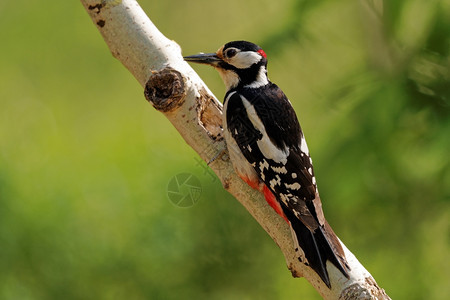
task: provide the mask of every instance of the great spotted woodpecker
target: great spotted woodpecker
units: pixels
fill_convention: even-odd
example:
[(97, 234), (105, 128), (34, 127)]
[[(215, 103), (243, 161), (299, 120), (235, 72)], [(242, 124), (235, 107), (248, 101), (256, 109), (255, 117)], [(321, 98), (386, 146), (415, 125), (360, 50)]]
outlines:
[(290, 226), (297, 254), (300, 261), (314, 270), (328, 287), (332, 288), (325, 261), (329, 261), (348, 278), (349, 268), (341, 244), (324, 216), (314, 174), (312, 162), (306, 142), (295, 112), (290, 102), (281, 89), (267, 78), (267, 55), (258, 45), (244, 41), (233, 41), (224, 45), (215, 53), (193, 55), (184, 57), (185, 61), (210, 65), (218, 71), (224, 82), (227, 90), (224, 100), (224, 112), (223, 116), (224, 134), (231, 161), (237, 173), (248, 185), (263, 192), (267, 201)]

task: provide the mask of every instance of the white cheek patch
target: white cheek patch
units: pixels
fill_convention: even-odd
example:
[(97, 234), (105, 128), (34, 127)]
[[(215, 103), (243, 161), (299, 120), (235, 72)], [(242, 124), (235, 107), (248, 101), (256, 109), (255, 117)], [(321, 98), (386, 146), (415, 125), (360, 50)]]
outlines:
[(248, 68), (254, 64), (258, 63), (262, 58), (262, 57), (259, 53), (251, 51), (240, 51), (242, 52), (238, 52), (235, 56), (230, 59), (229, 59), (228, 63), (234, 66), (239, 69), (244, 69)]

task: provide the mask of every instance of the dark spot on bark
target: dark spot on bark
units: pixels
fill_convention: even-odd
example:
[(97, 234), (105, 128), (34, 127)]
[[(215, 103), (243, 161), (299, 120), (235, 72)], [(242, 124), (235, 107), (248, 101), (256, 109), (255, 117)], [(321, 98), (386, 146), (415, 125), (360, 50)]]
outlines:
[[(229, 161), (229, 154), (226, 150), (220, 157), (222, 161)], [(217, 140), (222, 140), (222, 137), (221, 137)]]
[(105, 23), (106, 23), (105, 20), (99, 20), (98, 22), (97, 20), (97, 25), (101, 27), (104, 27)]
[(379, 288), (375, 280), (371, 277), (366, 277), (365, 280), (366, 283), (379, 289)]
[(224, 189), (228, 190), (230, 187), (230, 183), (231, 179), (232, 178), (228, 177), (224, 179), (223, 184)]
[(90, 10), (96, 10), (95, 13), (99, 14), (101, 10), (104, 6), (103, 0), (101, 3), (94, 5), (89, 5), (88, 8)]
[(303, 276), (299, 273), (297, 271), (291, 263), (288, 267), (288, 268), (290, 271), (292, 275), (292, 277), (297, 278), (301, 277)]
[(180, 107), (184, 103), (185, 95), (185, 83), (181, 73), (172, 68), (168, 67), (162, 70), (153, 72), (146, 84), (144, 94), (147, 100), (158, 110), (164, 112), (168, 112)]

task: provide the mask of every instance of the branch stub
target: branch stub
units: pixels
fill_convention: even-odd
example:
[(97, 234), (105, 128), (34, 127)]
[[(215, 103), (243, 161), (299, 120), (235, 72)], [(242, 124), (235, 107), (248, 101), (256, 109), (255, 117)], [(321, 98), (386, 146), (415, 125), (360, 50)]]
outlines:
[(146, 83), (145, 86), (144, 94), (146, 98), (153, 106), (156, 110), (163, 112), (168, 112), (172, 111), (183, 104), (186, 95), (184, 78), (180, 72), (170, 67), (167, 67), (159, 71), (152, 71), (152, 74)]

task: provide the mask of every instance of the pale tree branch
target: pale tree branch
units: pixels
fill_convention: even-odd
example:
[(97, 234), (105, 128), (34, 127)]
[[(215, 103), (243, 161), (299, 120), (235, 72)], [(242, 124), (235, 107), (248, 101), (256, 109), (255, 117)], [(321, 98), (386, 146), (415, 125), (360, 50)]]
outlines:
[(295, 253), (291, 234), (287, 224), (266, 202), (262, 194), (248, 187), (235, 173), (226, 153), (226, 146), (222, 137), (222, 105), (188, 64), (183, 60), (180, 47), (174, 42), (162, 35), (134, 0), (80, 0), (103, 37), (114, 57), (118, 59), (135, 77), (144, 88), (146, 97), (155, 108), (164, 114), (180, 133), (185, 140), (200, 156), (203, 160), (210, 163), (211, 168), (222, 182), (224, 188), (234, 196), (250, 213), (279, 246), (294, 277), (305, 277), (325, 299), (390, 299), (383, 290), (378, 286), (373, 278), (348, 249), (343, 245), (344, 251), (350, 267), (350, 279), (345, 278), (331, 263), (326, 262), (332, 288), (330, 290), (312, 269), (299, 262)]

